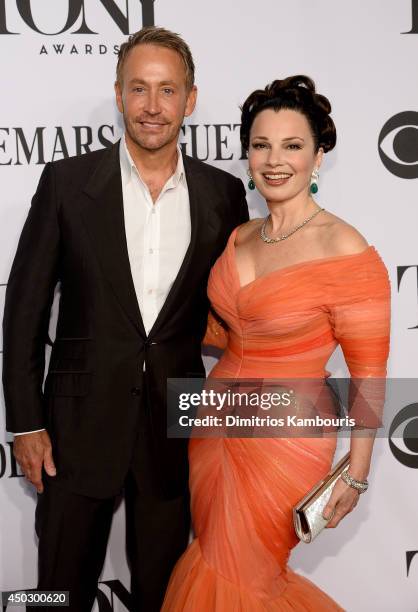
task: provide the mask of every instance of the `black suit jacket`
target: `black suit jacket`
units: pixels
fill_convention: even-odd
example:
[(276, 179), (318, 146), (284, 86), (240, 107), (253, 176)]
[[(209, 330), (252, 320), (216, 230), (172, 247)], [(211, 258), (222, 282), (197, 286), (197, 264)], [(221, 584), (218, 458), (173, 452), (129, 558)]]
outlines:
[[(191, 241), (177, 277), (149, 335), (145, 333), (131, 275), (125, 233), (118, 143), (111, 148), (47, 164), (43, 172), (20, 239), (7, 287), (4, 320), (3, 380), (6, 404), (6, 425), (8, 430), (17, 433), (46, 427), (51, 436), (58, 473), (57, 482), (77, 492), (94, 497), (108, 497), (120, 491), (134, 451), (139, 410), (146, 409), (151, 451), (152, 478), (157, 482), (164, 497), (182, 494), (187, 484), (187, 443), (183, 440), (168, 440), (166, 434), (166, 378), (204, 374), (201, 352), (201, 342), (206, 326), (208, 305), (206, 287), (210, 268), (222, 251), (232, 229), (249, 218), (242, 182), (227, 173), (184, 155), (184, 166), (189, 192), (191, 219)], [(59, 281), (61, 293), (56, 335), (44, 389), (45, 349), (54, 290)], [(142, 376), (144, 360), (146, 364), (146, 378)], [(141, 401), (146, 392), (149, 402)]]

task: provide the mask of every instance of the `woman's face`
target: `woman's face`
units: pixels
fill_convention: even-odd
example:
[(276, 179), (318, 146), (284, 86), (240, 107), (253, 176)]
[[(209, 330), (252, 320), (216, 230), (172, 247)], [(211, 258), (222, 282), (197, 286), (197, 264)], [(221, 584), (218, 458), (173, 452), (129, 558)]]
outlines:
[(259, 191), (268, 202), (281, 202), (290, 200), (302, 193), (308, 193), (312, 171), (320, 166), (323, 154), (322, 148), (316, 153), (313, 136), (307, 118), (301, 113), (294, 110), (283, 109), (277, 112), (272, 109), (266, 109), (257, 115), (251, 127), (248, 156), (249, 160), (249, 169)]

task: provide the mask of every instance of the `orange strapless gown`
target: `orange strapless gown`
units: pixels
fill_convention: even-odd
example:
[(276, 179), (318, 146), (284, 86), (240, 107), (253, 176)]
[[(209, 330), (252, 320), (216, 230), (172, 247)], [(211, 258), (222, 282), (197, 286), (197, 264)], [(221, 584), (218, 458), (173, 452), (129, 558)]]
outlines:
[[(329, 471), (337, 442), (333, 438), (192, 439), (189, 448), (192, 515), (196, 537), (177, 564), (171, 577), (162, 609), (166, 612), (282, 612), (299, 611), (323, 612), (343, 609), (310, 581), (294, 573), (287, 565), (291, 549), (298, 543), (292, 520), (292, 508), (311, 487)], [(235, 229), (224, 251), (212, 269), (207, 292), (214, 308), (229, 326), (229, 345), (209, 376), (220, 378), (237, 378), (324, 377), (326, 363), (337, 345), (341, 344), (352, 377), (385, 376), (389, 342), (389, 283), (386, 269), (375, 249), (371, 246), (359, 254), (312, 260), (277, 270), (241, 287), (235, 261)]]

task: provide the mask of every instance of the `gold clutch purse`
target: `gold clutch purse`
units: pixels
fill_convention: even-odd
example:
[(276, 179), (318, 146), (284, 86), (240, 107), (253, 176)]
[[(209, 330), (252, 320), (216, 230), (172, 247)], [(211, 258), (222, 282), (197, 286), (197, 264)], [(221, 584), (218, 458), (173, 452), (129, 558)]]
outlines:
[(323, 518), (322, 513), (329, 500), (334, 486), (337, 480), (344, 471), (348, 469), (350, 458), (350, 453), (347, 453), (332, 469), (327, 476), (315, 485), (300, 501), (293, 509), (293, 520), (296, 533), (300, 540), (306, 543), (310, 543), (325, 527), (328, 521)]

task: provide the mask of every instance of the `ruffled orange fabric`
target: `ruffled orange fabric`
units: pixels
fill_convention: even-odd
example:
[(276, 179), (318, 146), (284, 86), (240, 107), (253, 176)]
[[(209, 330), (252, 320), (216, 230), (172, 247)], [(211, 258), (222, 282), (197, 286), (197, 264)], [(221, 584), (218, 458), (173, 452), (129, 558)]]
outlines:
[[(189, 448), (192, 513), (196, 538), (177, 564), (170, 581), (162, 610), (166, 612), (323, 612), (343, 610), (338, 604), (310, 581), (294, 573), (287, 565), (291, 549), (298, 543), (292, 520), (292, 508), (315, 483), (327, 473), (331, 466), (336, 444), (335, 437), (324, 438), (192, 439)], [(214, 266), (209, 279), (208, 294), (213, 307), (228, 326), (228, 345), (222, 357), (211, 373), (212, 378), (324, 378), (326, 363), (337, 345), (341, 344), (351, 375), (358, 377), (385, 377), (389, 344), (390, 290), (386, 268), (373, 246), (358, 254), (313, 260), (277, 270), (241, 287), (235, 261), (235, 229), (225, 250)]]

